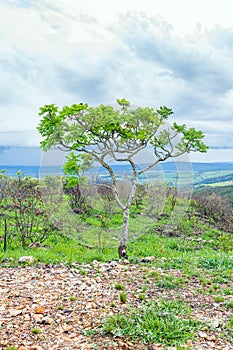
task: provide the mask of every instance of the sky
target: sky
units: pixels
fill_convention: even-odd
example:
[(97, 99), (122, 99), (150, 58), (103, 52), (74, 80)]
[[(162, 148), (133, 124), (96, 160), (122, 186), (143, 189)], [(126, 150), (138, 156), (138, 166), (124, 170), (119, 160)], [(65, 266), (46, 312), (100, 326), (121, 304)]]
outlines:
[[(124, 97), (136, 106), (150, 106), (156, 108), (163, 105), (173, 108), (174, 113), (171, 122), (186, 123), (188, 127), (200, 129), (206, 134), (205, 141), (211, 148), (207, 154), (195, 154), (191, 156), (192, 161), (208, 162), (225, 161), (233, 161), (233, 28), (231, 0), (212, 1), (208, 0), (110, 0), (0, 0), (1, 26), (0, 43), (0, 163), (6, 160), (8, 150), (26, 147), (38, 148), (40, 140), (36, 127), (39, 122), (39, 108), (46, 104), (54, 103), (60, 107), (80, 102), (96, 105), (103, 103), (113, 103), (118, 98)], [(11, 151), (11, 163), (23, 156), (15, 151), (15, 157)], [(27, 159), (32, 161), (33, 157), (29, 151)]]

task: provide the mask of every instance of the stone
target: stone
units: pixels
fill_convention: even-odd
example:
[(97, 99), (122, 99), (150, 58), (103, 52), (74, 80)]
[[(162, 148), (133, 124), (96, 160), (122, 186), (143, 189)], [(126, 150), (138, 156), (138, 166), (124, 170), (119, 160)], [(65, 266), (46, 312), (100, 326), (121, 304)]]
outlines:
[(33, 314), (32, 316), (34, 320), (38, 323), (41, 323), (43, 318), (43, 315), (41, 314)]
[(10, 316), (13, 317), (17, 316), (21, 314), (22, 314), (22, 310), (16, 309), (9, 309)]
[(19, 258), (19, 262), (22, 263), (33, 264), (34, 262), (34, 257), (32, 256), (23, 256)]
[(206, 333), (201, 331), (201, 332), (198, 333), (198, 335), (202, 338), (207, 338), (208, 336)]
[(43, 317), (41, 321), (41, 323), (45, 324), (50, 325), (54, 324), (55, 321), (53, 321), (55, 320), (50, 317)]
[(36, 314), (44, 314), (45, 312), (45, 308), (41, 306), (37, 306), (34, 311), (35, 311)]
[(150, 261), (155, 261), (156, 260), (156, 256), (150, 256), (140, 259), (140, 262), (145, 263), (152, 262)]

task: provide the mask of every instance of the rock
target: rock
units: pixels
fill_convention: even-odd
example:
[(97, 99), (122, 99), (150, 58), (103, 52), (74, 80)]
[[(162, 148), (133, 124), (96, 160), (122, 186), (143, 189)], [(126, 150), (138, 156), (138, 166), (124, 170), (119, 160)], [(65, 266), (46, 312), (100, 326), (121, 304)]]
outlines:
[(22, 310), (16, 309), (10, 309), (9, 312), (10, 316), (13, 317), (17, 316), (21, 314), (22, 314)]
[(156, 256), (148, 256), (150, 257), (146, 257), (139, 260), (139, 261), (143, 263), (147, 263), (153, 261), (157, 260), (156, 259)]
[(68, 332), (72, 330), (73, 329), (72, 325), (66, 324), (64, 324), (63, 327), (64, 331), (68, 331)]
[(55, 323), (54, 319), (53, 319), (50, 317), (43, 317), (41, 321), (41, 323), (51, 325)]
[(29, 247), (30, 248), (38, 247), (42, 247), (42, 244), (39, 242), (34, 242), (30, 244)]
[(208, 336), (206, 333), (201, 331), (201, 332), (198, 333), (198, 335), (202, 338), (207, 338)]
[(33, 319), (37, 322), (35, 323), (41, 323), (43, 318), (43, 315), (41, 314), (34, 314), (32, 315)]
[(122, 260), (122, 264), (124, 265), (129, 264), (129, 261), (127, 259), (123, 259), (125, 260)]
[(23, 256), (19, 258), (19, 262), (22, 263), (33, 264), (34, 262), (34, 257), (32, 256)]
[(216, 328), (220, 327), (220, 320), (216, 319), (214, 319), (213, 321), (212, 319), (211, 325)]
[(93, 260), (92, 263), (94, 265), (99, 265), (101, 263), (99, 261), (95, 260)]
[(45, 308), (41, 306), (37, 306), (39, 307), (36, 307), (34, 311), (35, 311), (36, 314), (44, 314), (45, 312)]

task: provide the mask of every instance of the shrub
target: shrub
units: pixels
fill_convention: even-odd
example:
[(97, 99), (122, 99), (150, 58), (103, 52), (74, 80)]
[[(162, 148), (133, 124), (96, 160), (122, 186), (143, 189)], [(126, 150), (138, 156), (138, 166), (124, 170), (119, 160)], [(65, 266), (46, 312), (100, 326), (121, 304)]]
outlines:
[(42, 243), (52, 233), (56, 231), (56, 227), (48, 218), (41, 194), (39, 183), (39, 179), (34, 179), (25, 176), (19, 172), (18, 172), (16, 177), (11, 178), (2, 173), (0, 175), (0, 220), (2, 225), (4, 224), (5, 235), (8, 239), (18, 240), (24, 248), (30, 244), (37, 242)]

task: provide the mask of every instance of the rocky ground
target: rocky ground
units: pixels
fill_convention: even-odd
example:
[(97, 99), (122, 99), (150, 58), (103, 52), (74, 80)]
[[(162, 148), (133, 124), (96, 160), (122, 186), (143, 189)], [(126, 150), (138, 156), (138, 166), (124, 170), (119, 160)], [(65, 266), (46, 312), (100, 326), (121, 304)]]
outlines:
[[(233, 349), (233, 344), (220, 336), (221, 325), (230, 318), (233, 312), (219, 303), (214, 302), (213, 296), (197, 292), (202, 286), (197, 278), (193, 277), (184, 285), (173, 289), (167, 289), (159, 287), (154, 287), (154, 277), (150, 272), (159, 270), (160, 275), (164, 272), (154, 266), (149, 266), (145, 263), (140, 265), (114, 262), (102, 263), (95, 261), (91, 264), (81, 265), (74, 264), (73, 268), (69, 268), (64, 265), (54, 266), (40, 265), (36, 267), (32, 266), (5, 268), (0, 268), (0, 350), (36, 350), (111, 349), (170, 349), (163, 345), (134, 343), (130, 340), (109, 336), (93, 335), (93, 329), (99, 326), (101, 322), (106, 316), (121, 312), (127, 313), (129, 306), (137, 308), (141, 306), (143, 302), (160, 298), (181, 299), (188, 303), (192, 308), (192, 317), (211, 323), (215, 326), (215, 331), (203, 331), (198, 333), (196, 340), (186, 342), (186, 349)], [(127, 293), (127, 302), (122, 304), (119, 300), (119, 291), (115, 287), (116, 282), (123, 284)], [(139, 298), (141, 287), (146, 284), (147, 288), (144, 301)], [(183, 276), (179, 270), (168, 271), (175, 276)]]

